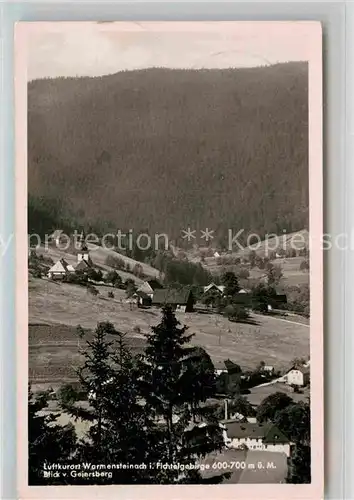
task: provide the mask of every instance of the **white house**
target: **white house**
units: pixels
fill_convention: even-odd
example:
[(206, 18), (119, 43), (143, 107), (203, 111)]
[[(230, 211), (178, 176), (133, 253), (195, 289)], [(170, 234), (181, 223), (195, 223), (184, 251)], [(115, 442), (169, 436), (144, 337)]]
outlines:
[(48, 274), (48, 278), (53, 279), (61, 279), (66, 276), (66, 275), (74, 272), (75, 271), (73, 266), (69, 264), (62, 258), (59, 260), (49, 269)]
[(306, 386), (310, 380), (310, 370), (309, 366), (294, 366), (284, 375), (283, 380), (289, 385), (293, 385), (297, 386), (302, 387)]
[(223, 434), (224, 442), (227, 447), (237, 449), (245, 447), (250, 450), (267, 451), (285, 453), (289, 458), (290, 454), (291, 442), (278, 427), (271, 423), (264, 423), (264, 424), (245, 422), (245, 423), (232, 420), (222, 420), (223, 428)]

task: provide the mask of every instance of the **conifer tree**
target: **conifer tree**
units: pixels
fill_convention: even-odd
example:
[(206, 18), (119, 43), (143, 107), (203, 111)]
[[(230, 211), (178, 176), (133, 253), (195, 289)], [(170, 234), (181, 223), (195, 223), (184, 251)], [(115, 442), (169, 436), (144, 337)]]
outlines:
[[(132, 468), (113, 469), (111, 477), (89, 479), (89, 483), (102, 484), (122, 484), (147, 483), (155, 481), (155, 473), (147, 466), (148, 462), (158, 461), (158, 448), (160, 441), (157, 428), (150, 416), (148, 408), (145, 408), (139, 395), (140, 387), (138, 365), (124, 341), (124, 334), (116, 330), (110, 322), (98, 323), (92, 340), (87, 342), (87, 347), (83, 351), (85, 361), (79, 371), (80, 382), (86, 393), (90, 404), (89, 409), (76, 406), (64, 407), (65, 411), (90, 423), (90, 428), (78, 447), (77, 459), (81, 462), (88, 462), (107, 465), (121, 463)], [(77, 479), (75, 484), (88, 484), (88, 479)], [(108, 334), (117, 341), (108, 340)]]
[[(199, 368), (195, 367), (196, 359), (196, 349), (188, 345), (193, 335), (188, 335), (186, 326), (181, 327), (170, 306), (165, 306), (161, 323), (152, 328), (152, 333), (147, 334), (147, 346), (142, 360), (141, 371), (142, 392), (145, 401), (155, 419), (160, 425), (162, 442), (160, 461), (172, 465), (195, 464), (209, 453), (220, 448), (222, 444), (222, 437), (220, 428), (212, 410), (205, 407), (201, 404), (206, 398), (211, 396), (215, 389), (215, 385), (209, 385), (204, 394), (202, 381), (205, 376), (210, 377), (210, 373), (199, 364)], [(159, 483), (203, 483), (198, 470), (185, 470), (169, 468), (164, 477), (159, 478)], [(220, 482), (224, 476), (219, 476), (215, 481)]]

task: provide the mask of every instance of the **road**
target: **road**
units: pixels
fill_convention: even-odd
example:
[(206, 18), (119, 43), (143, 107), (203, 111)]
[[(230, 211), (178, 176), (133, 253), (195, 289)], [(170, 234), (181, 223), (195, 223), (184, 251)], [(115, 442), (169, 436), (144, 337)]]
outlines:
[[(280, 321), (292, 324), (303, 326), (308, 328), (311, 326), (305, 323), (292, 321), (293, 320), (288, 320), (281, 318), (275, 317), (270, 315), (266, 315), (267, 319), (272, 319), (276, 321)], [(264, 318), (265, 316), (265, 315), (257, 314), (253, 313), (252, 316), (260, 318)]]

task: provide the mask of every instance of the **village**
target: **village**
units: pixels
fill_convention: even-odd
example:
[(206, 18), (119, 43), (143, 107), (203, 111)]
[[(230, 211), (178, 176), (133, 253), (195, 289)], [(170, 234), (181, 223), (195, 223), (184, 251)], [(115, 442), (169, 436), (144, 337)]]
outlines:
[[(287, 303), (287, 294), (281, 293), (261, 297), (252, 289), (237, 285), (237, 292), (233, 293), (232, 306), (228, 301), (228, 284), (219, 284), (220, 280), (212, 279), (209, 284), (202, 286), (164, 286), (161, 273), (151, 276), (140, 274), (138, 279), (131, 262), (123, 271), (106, 266), (112, 259), (97, 260), (98, 250), (82, 241), (77, 250), (72, 254), (60, 252), (58, 248), (60, 231), (53, 233), (50, 252), (31, 249), (29, 253), (29, 271), (31, 280), (43, 282), (55, 287), (66, 287), (71, 290), (85, 289), (87, 294), (93, 301), (100, 297), (101, 301), (114, 300), (120, 310), (128, 312), (130, 316), (153, 313), (157, 316), (164, 305), (171, 306), (180, 320), (190, 323), (190, 318), (207, 318), (219, 325), (226, 324), (253, 328), (268, 318), (279, 326), (290, 327), (298, 321), (300, 328), (307, 329), (306, 319), (292, 313), (281, 308)], [(223, 461), (235, 452), (265, 452), (277, 458), (284, 457), (277, 469), (285, 475), (293, 444), (291, 439), (275, 425), (257, 420), (257, 411), (264, 401), (281, 396), (295, 404), (308, 401), (310, 378), (310, 358), (304, 355), (289, 361), (288, 365), (276, 366), (271, 359), (264, 358), (253, 368), (241, 368), (238, 357), (232, 358), (232, 351), (226, 351), (224, 359), (217, 349), (222, 350), (227, 337), (234, 335), (228, 326), (225, 338), (220, 332), (215, 340), (218, 347), (205, 348), (212, 358), (218, 390), (218, 398), (205, 402), (217, 412), (224, 442)], [(145, 328), (136, 325), (132, 330), (132, 337), (141, 338)], [(243, 403), (238, 407), (232, 405), (236, 395)], [(58, 256), (56, 261), (47, 255)], [(41, 321), (46, 322), (43, 312)], [(39, 327), (30, 326), (30, 331)], [(228, 274), (232, 282), (232, 273)]]

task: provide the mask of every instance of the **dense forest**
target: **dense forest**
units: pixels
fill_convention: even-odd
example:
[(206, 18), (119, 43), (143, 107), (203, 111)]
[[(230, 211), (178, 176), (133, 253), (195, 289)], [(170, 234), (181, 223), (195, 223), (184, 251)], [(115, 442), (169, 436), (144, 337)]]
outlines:
[(179, 237), (181, 229), (189, 226), (195, 229), (213, 228), (219, 237), (231, 228), (260, 233), (298, 230), (308, 226), (308, 63), (297, 62), (257, 68), (214, 70), (178, 70), (159, 68), (122, 72), (112, 75), (93, 78), (60, 78), (31, 81), (28, 87), (28, 113), (29, 227), (31, 231), (51, 230), (57, 226), (78, 224), (104, 231), (129, 227), (137, 231), (148, 228), (150, 232), (165, 232), (172, 238)]

